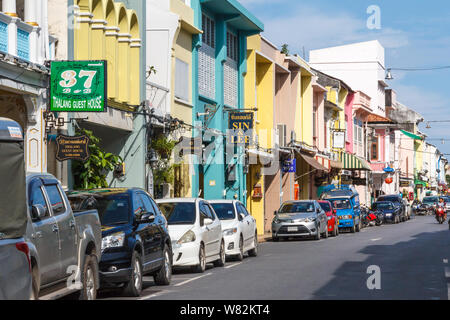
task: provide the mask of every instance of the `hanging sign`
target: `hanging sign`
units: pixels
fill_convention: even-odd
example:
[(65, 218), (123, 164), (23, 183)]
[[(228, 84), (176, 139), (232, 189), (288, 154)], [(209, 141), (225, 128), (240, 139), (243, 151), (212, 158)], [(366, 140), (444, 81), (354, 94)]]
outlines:
[(229, 142), (233, 144), (244, 145), (248, 145), (252, 142), (253, 120), (253, 112), (229, 112), (229, 124), (228, 128), (229, 134), (228, 133), (229, 138)]
[(55, 112), (102, 112), (106, 110), (107, 102), (107, 62), (102, 60), (96, 61), (51, 61), (50, 92), (50, 111)]
[(334, 131), (333, 134), (333, 148), (338, 149), (344, 149), (345, 147), (345, 131)]
[(63, 135), (58, 135), (56, 139), (57, 146), (56, 157), (57, 161), (74, 160), (85, 161), (89, 158), (90, 154), (88, 146), (89, 146), (89, 139), (86, 135), (72, 137)]
[(296, 173), (296, 160), (295, 158), (291, 160), (288, 160), (284, 161), (282, 169), (283, 174), (284, 173)]

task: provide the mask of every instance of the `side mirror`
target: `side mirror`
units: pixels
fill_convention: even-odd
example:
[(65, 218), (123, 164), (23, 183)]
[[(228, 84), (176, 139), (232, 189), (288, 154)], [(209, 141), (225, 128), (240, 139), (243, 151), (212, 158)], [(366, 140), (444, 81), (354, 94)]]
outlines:
[(37, 204), (32, 206), (31, 215), (33, 221), (36, 221), (40, 220), (46, 216), (47, 210), (45, 207), (39, 204)]
[(275, 216), (279, 213), (278, 212), (276, 209), (274, 212), (274, 216)]
[(209, 218), (205, 218), (204, 220), (204, 224), (205, 226), (210, 225), (213, 223), (213, 220)]
[(335, 209), (333, 209), (333, 214), (337, 214), (337, 210)]
[(152, 213), (148, 213), (144, 212), (141, 217), (138, 221), (138, 223), (142, 224), (145, 223), (152, 223), (155, 219), (155, 215)]
[(316, 214), (317, 212), (318, 214), (322, 211), (321, 210), (317, 208), (316, 210)]
[(243, 213), (240, 213), (239, 216), (239, 220), (242, 221), (244, 220), (245, 216)]

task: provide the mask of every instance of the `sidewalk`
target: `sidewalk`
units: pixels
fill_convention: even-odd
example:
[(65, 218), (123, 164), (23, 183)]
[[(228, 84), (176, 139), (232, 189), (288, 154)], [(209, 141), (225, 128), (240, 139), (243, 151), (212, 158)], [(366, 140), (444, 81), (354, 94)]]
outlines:
[(258, 235), (258, 242), (261, 243), (265, 242), (269, 240), (271, 240), (272, 236), (272, 234), (270, 233), (266, 233), (263, 235)]

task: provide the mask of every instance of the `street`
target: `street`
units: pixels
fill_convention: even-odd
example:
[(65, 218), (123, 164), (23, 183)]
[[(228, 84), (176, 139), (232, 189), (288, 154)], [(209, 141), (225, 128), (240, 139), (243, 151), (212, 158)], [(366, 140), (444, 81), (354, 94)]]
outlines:
[[(139, 300), (176, 300), (180, 299), (197, 300), (257, 300), (338, 299), (400, 299), (445, 300), (450, 299), (450, 266), (448, 262), (450, 255), (450, 232), (447, 224), (439, 225), (433, 216), (419, 216), (401, 224), (367, 228), (356, 234), (342, 233), (336, 238), (323, 239), (319, 241), (309, 240), (296, 240), (260, 243), (258, 258), (245, 258), (242, 263), (229, 261), (224, 268), (208, 268), (204, 274), (196, 274), (189, 271), (178, 271), (174, 273), (171, 285), (166, 287), (155, 286), (152, 277), (145, 277), (144, 290)], [(367, 274), (367, 268), (372, 265), (379, 266), (381, 270), (381, 290), (369, 290), (366, 283), (371, 274)], [(99, 299), (123, 299), (116, 291), (99, 293)]]

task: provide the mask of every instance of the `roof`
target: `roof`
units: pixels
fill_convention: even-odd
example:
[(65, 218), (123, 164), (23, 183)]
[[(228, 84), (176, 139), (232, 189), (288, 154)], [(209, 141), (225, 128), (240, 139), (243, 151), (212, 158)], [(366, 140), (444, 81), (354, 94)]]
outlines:
[(375, 114), (369, 114), (367, 122), (370, 123), (394, 123), (393, 121), (385, 117)]
[(229, 200), (223, 199), (221, 200), (209, 200), (207, 201), (211, 204), (218, 203), (224, 203), (233, 204), (237, 202), (241, 202), (237, 200)]
[(166, 199), (158, 199), (154, 201), (157, 203), (175, 203), (173, 202), (180, 203), (190, 203), (195, 202), (198, 200), (205, 200), (201, 198), (168, 198)]
[(7, 118), (4, 118), (0, 117), (0, 141), (23, 141), (23, 132), (21, 127), (17, 122)]
[(141, 190), (143, 189), (135, 188), (97, 188), (99, 189), (81, 190), (72, 190), (65, 193), (69, 196), (78, 196), (76, 195), (83, 196), (87, 196), (94, 195), (98, 196), (107, 195), (118, 194), (123, 193), (127, 193), (133, 190)]

